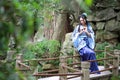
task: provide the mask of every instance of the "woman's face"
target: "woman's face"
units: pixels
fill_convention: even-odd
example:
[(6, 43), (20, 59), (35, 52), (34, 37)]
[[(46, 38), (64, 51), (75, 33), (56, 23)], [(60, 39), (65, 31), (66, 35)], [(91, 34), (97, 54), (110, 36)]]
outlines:
[(84, 20), (81, 16), (80, 21), (80, 23), (83, 25), (87, 24), (86, 23), (85, 18)]

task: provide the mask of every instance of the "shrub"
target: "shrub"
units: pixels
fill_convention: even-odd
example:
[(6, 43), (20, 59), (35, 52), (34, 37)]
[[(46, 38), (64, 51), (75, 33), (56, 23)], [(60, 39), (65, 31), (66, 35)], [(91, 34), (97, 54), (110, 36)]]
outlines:
[(58, 41), (54, 40), (43, 40), (45, 41), (38, 42), (27, 44), (26, 48), (24, 50), (24, 58), (27, 59), (36, 58), (40, 58), (44, 57), (47, 58), (57, 56), (59, 56), (58, 51), (59, 53), (60, 47), (60, 43)]
[[(110, 44), (106, 42), (102, 43), (97, 43), (95, 50), (104, 50), (106, 45), (107, 46)], [(96, 52), (96, 58), (99, 59), (104, 58), (105, 51), (104, 53), (104, 51), (102, 52)], [(103, 65), (105, 63), (103, 61), (99, 61), (98, 63), (99, 65)]]
[(120, 76), (112, 76), (110, 80), (120, 80)]

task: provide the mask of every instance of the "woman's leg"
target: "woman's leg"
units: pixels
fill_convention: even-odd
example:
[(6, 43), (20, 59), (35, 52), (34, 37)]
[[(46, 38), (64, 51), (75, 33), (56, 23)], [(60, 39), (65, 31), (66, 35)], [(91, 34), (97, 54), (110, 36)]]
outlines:
[[(82, 54), (82, 61), (91, 60), (96, 60), (96, 56), (94, 51), (91, 49), (87, 47), (85, 47), (80, 50), (80, 51)], [(90, 68), (91, 72), (100, 70), (98, 68), (97, 62), (91, 62), (90, 64)]]

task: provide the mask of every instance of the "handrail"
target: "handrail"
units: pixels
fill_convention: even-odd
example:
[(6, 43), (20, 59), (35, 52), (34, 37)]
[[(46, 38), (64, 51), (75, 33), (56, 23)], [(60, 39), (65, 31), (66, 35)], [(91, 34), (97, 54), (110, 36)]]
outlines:
[(113, 69), (117, 68), (118, 67), (113, 67), (111, 68), (106, 68), (103, 70), (96, 71), (92, 72), (89, 73), (91, 74), (95, 74), (93, 73), (101, 72)]
[(24, 63), (18, 62), (17, 63), (29, 69), (29, 71), (30, 69), (31, 71), (30, 66), (25, 65)]
[(107, 62), (106, 61), (106, 65), (111, 66), (111, 64)]
[[(113, 59), (117, 57), (115, 56), (112, 58), (105, 58), (94, 60), (86, 60), (89, 62), (101, 61), (106, 60)], [(80, 62), (76, 62), (78, 63), (73, 63), (67, 65), (73, 65), (82, 63)]]
[(45, 74), (39, 73), (41, 74), (37, 73), (34, 73), (33, 76), (61, 76), (74, 75), (79, 75), (79, 76), (84, 74), (80, 72), (76, 72), (74, 73), (64, 73), (52, 74)]
[[(39, 59), (35, 59), (29, 60), (30, 61), (41, 61), (54, 60), (59, 59), (59, 57), (55, 57), (57, 58), (47, 58)], [(67, 58), (79, 57), (81, 55), (76, 55), (78, 56), (68, 56), (65, 58)], [(95, 50), (95, 52), (103, 52), (105, 50)], [(27, 60), (23, 61), (25, 62), (27, 62), (29, 61)], [(113, 51), (112, 49), (111, 51)]]
[(94, 60), (86, 60), (89, 62), (101, 61), (106, 60), (118, 58), (115, 56), (110, 58), (105, 58)]
[(104, 52), (104, 50), (95, 50), (95, 52)]
[[(42, 61), (55, 60), (60, 58), (58, 57), (54, 58), (49, 58), (39, 59), (35, 59), (29, 60), (30, 61)], [(69, 56), (65, 58), (68, 58), (79, 57), (79, 55), (77, 56)], [(114, 57), (116, 57), (114, 55), (110, 54), (108, 55), (110, 55)], [(27, 60), (23, 61), (26, 62), (27, 62), (29, 61)], [(89, 61), (91, 61), (90, 59)], [(98, 59), (97, 61), (99, 61)]]
[[(49, 58), (39, 59), (35, 59), (29, 60), (30, 61), (42, 61), (55, 60), (60, 58), (58, 57), (54, 58)], [(79, 57), (79, 55), (77, 56), (69, 56), (65, 58), (68, 58)], [(29, 61), (27, 60), (23, 61), (26, 62), (27, 62)]]
[[(59, 71), (59, 69), (53, 69), (55, 70), (51, 70), (43, 71), (42, 73), (46, 73)], [(37, 72), (40, 74), (41, 72)]]
[(115, 55), (108, 53), (106, 55), (113, 57), (115, 56)]
[(62, 67), (72, 70), (80, 72), (79, 71), (81, 70), (74, 69), (74, 68), (63, 65), (62, 66)]

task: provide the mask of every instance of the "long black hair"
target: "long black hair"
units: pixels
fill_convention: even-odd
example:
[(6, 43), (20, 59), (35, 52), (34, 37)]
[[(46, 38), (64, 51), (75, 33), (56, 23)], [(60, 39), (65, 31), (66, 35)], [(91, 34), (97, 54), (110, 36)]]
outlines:
[[(87, 18), (87, 15), (88, 14), (84, 13), (78, 16), (79, 21), (81, 17), (82, 18), (86, 21), (86, 24), (88, 24)], [(81, 23), (80, 22), (80, 24), (81, 24)]]
[[(87, 27), (88, 26), (87, 15), (88, 14), (84, 13), (78, 16), (78, 20), (80, 20), (80, 18), (83, 18), (86, 22)], [(79, 27), (78, 31), (80, 31), (80, 27), (81, 23), (79, 23)]]

